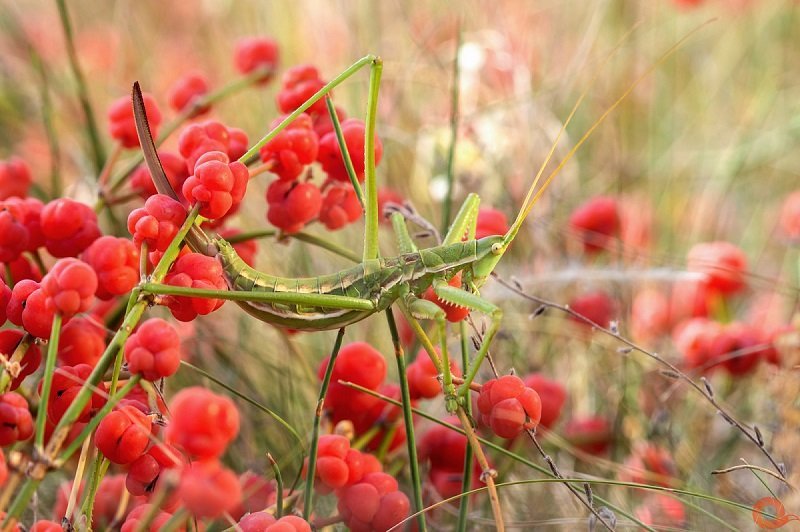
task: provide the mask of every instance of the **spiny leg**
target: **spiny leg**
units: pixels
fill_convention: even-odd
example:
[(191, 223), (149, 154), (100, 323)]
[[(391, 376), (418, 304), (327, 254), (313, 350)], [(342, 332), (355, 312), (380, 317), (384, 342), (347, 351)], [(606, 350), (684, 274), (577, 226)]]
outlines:
[(383, 64), (381, 58), (374, 58), (370, 66), (370, 79), (368, 105), (366, 119), (365, 140), (365, 212), (364, 261), (377, 258), (379, 254), (378, 241), (378, 225), (379, 221), (377, 189), (375, 166), (375, 136), (378, 94)]

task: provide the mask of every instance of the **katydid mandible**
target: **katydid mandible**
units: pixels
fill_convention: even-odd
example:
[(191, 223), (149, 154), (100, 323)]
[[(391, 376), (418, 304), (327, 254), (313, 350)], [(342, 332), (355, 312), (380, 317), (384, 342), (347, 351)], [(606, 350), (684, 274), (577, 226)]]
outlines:
[[(590, 127), (537, 189), (545, 168), (552, 158), (557, 143), (589, 89), (578, 99), (529, 189), (517, 217), (505, 235), (474, 239), (479, 201), (477, 194), (469, 194), (457, 214), (441, 245), (418, 250), (408, 233), (402, 214), (394, 213), (392, 219), (401, 254), (390, 258), (380, 258), (377, 246), (378, 232), (377, 191), (373, 142), (381, 64), (378, 58), (367, 56), (345, 72), (348, 76), (357, 70), (354, 66), (369, 64), (371, 69), (366, 135), (365, 202), (366, 219), (364, 261), (358, 265), (332, 274), (308, 278), (285, 278), (258, 271), (246, 265), (227, 241), (218, 236), (211, 237), (195, 225), (185, 239), (192, 250), (216, 258), (221, 262), (230, 291), (196, 290), (184, 294), (181, 288), (162, 285), (145, 285), (145, 291), (156, 294), (232, 299), (247, 312), (262, 321), (279, 326), (307, 331), (338, 329), (364, 319), (397, 303), (414, 327), (418, 320), (434, 320), (440, 330), (441, 358), (433, 350), (429, 340), (420, 338), (438, 369), (447, 368), (446, 323), (444, 311), (432, 302), (420, 297), (430, 286), (441, 301), (486, 314), (491, 321), (466, 378), (457, 393), (452, 382), (444, 382), (447, 411), (456, 411), (458, 397), (465, 397), (499, 327), (502, 316), (501, 308), (480, 297), (478, 293), (514, 239), (538, 199), (553, 179), (591, 134), (659, 62), (634, 82)], [(138, 82), (133, 85), (132, 97), (137, 130), (146, 163), (159, 193), (177, 199), (160, 162), (148, 124), (140, 88)], [(344, 73), (316, 94), (272, 131), (239, 160), (244, 161), (262, 145), (288, 125), (300, 112), (321, 98), (346, 77)], [(462, 275), (462, 288), (450, 286), (447, 282), (460, 271)]]

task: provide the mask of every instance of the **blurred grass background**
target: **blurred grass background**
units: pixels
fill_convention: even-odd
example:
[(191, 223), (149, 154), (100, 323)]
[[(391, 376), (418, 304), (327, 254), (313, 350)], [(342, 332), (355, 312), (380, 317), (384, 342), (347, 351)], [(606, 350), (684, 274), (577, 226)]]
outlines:
[[(438, 223), (448, 137), (452, 63), (459, 23), (462, 31), (459, 136), (456, 166), (456, 202), (472, 191), (513, 218), (528, 185), (578, 95), (589, 86), (588, 96), (556, 153), (561, 156), (630, 83), (664, 51), (691, 30), (714, 18), (646, 80), (580, 151), (544, 197), (498, 273), (517, 277), (538, 294), (565, 303), (573, 294), (598, 286), (613, 290), (625, 307), (640, 284), (633, 273), (622, 283), (607, 283), (589, 271), (683, 269), (686, 250), (698, 241), (725, 239), (743, 247), (751, 261), (752, 289), (732, 311), (745, 318), (758, 298), (777, 297), (787, 323), (797, 288), (797, 255), (773, 231), (780, 202), (798, 184), (800, 121), (800, 6), (788, 0), (710, 0), (696, 9), (682, 8), (667, 0), (497, 1), (214, 1), (173, 2), (68, 2), (81, 62), (101, 129), (105, 132), (105, 109), (137, 80), (166, 108), (166, 90), (183, 73), (199, 69), (218, 87), (235, 76), (230, 57), (237, 37), (269, 34), (281, 44), (281, 70), (298, 63), (314, 63), (328, 80), (365, 53), (379, 54), (385, 61), (378, 130), (385, 147), (378, 180), (402, 193), (425, 216)], [(502, 370), (541, 370), (565, 383), (571, 396), (565, 416), (600, 412), (622, 421), (613, 460), (620, 461), (635, 442), (648, 438), (673, 449), (685, 487), (749, 503), (767, 493), (751, 474), (711, 479), (710, 469), (731, 465), (741, 456), (760, 459), (708, 406), (679, 387), (655, 413), (642, 411), (639, 400), (663, 380), (644, 357), (621, 355), (607, 338), (582, 336), (560, 315), (528, 320), (531, 307), (498, 286), (487, 286), (485, 295), (506, 309), (504, 331), (492, 350)], [(0, 158), (19, 154), (33, 166), (43, 198), (50, 194), (49, 174), (56, 163), (71, 196), (90, 201), (96, 185), (54, 2), (3, 0), (0, 16)], [(242, 393), (276, 410), (304, 434), (310, 426), (317, 390), (316, 367), (334, 343), (332, 332), (291, 336), (249, 318), (229, 303), (219, 314), (186, 326), (186, 349), (194, 363)], [(576, 206), (598, 193), (618, 196), (628, 211), (627, 221), (650, 237), (626, 240), (608, 262), (585, 265), (571, 253), (566, 220)], [(781, 407), (799, 386), (793, 374), (763, 368), (753, 378), (718, 383), (735, 413), (773, 435), (796, 432), (797, 426)], [(297, 471), (297, 444), (260, 410), (240, 402), (245, 424), (229, 460), (236, 469), (266, 470), (265, 451), (281, 458), (287, 479)], [(328, 273), (346, 265), (345, 260), (294, 242), (264, 241), (257, 260), (258, 269), (292, 277)], [(265, 133), (276, 114), (276, 83), (238, 94), (216, 107), (212, 116), (248, 132), (252, 142)], [(511, 489), (506, 495), (515, 520), (541, 523), (582, 513), (561, 488), (552, 486)], [(254, 180), (235, 226), (250, 229), (265, 227), (264, 177)], [(335, 91), (334, 100), (352, 116), (364, 116), (368, 76), (362, 73)], [(348, 328), (346, 341), (368, 340), (390, 356), (389, 338), (381, 317)], [(548, 441), (563, 468), (614, 478), (614, 462), (580, 463), (556, 442)], [(696, 502), (738, 529), (751, 523), (748, 513)], [(598, 492), (631, 509), (643, 496), (630, 490), (598, 487)], [(360, 250), (361, 223), (325, 237)], [(59, 149), (49, 150), (43, 117), (49, 98)], [(702, 512), (690, 509), (689, 529), (705, 529), (713, 520)], [(185, 368), (167, 388), (204, 380)], [(602, 60), (631, 29), (632, 34), (606, 65)], [(393, 236), (385, 230), (383, 253), (393, 253)], [(513, 470), (506, 479), (532, 477), (530, 472)], [(666, 356), (675, 356), (670, 345), (659, 345)], [(440, 412), (439, 403), (423, 407)], [(570, 521), (552, 521), (569, 529)], [(519, 451), (535, 458), (532, 448)], [(122, 218), (134, 205), (119, 210)]]

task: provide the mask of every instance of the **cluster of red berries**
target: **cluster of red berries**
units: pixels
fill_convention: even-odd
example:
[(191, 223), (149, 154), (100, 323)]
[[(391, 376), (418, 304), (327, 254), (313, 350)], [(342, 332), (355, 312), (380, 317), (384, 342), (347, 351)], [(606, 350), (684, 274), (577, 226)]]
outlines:
[(525, 430), (534, 430), (540, 421), (542, 408), (540, 397), (535, 390), (526, 386), (522, 379), (514, 375), (506, 375), (486, 382), (482, 385), (478, 399), (477, 404), (483, 423), (490, 427), (494, 433), (503, 438), (512, 439)]

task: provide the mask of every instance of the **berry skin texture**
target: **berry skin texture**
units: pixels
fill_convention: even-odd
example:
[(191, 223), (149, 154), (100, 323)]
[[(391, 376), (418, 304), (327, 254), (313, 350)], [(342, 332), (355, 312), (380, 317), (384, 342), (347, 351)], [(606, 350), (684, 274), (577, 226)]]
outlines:
[[(38, 346), (34, 343), (31, 343), (20, 362), (20, 370), (18, 376), (13, 379), (9, 387), (10, 391), (17, 389), (25, 378), (37, 370), (41, 362), (41, 353)], [(10, 356), (15, 350), (21, 341), (24, 335), (23, 331), (12, 329), (0, 330), (0, 353), (4, 353)]]
[(200, 203), (200, 215), (212, 220), (221, 218), (241, 202), (244, 196), (249, 178), (249, 172), (244, 164), (237, 161), (229, 162), (228, 154), (218, 151), (204, 153), (197, 161), (193, 173), (184, 183), (182, 189), (184, 196), (190, 204)]
[(159, 442), (153, 445), (148, 451), (137, 458), (130, 464), (125, 481), (126, 489), (133, 495), (145, 496), (154, 492), (158, 487), (158, 481), (161, 474), (164, 470), (182, 468), (185, 464), (184, 457), (178, 449), (171, 445)]
[(101, 236), (96, 214), (89, 206), (67, 198), (59, 198), (48, 203), (42, 208), (40, 217), (42, 233), (45, 239), (45, 245), (49, 253), (57, 258), (70, 257), (75, 257), (87, 248), (95, 240)]
[(174, 396), (170, 405), (171, 419), (166, 432), (167, 441), (178, 446), (191, 455), (203, 460), (217, 458), (224, 452), (226, 447), (238, 435), (239, 425), (239, 413), (234, 404), (229, 398), (215, 394), (201, 387), (189, 387), (182, 390)]
[[(358, 392), (338, 383), (339, 379), (356, 383), (371, 390), (377, 390), (385, 379), (387, 370), (383, 355), (370, 345), (364, 342), (354, 342), (342, 347), (336, 360), (332, 373), (331, 381), (325, 403), (326, 409), (330, 411), (335, 423), (344, 419), (357, 419), (373, 406), (381, 401), (363, 392)], [(328, 361), (328, 357), (319, 365), (318, 376), (322, 380)]]
[[(182, 192), (182, 186), (185, 180), (189, 177), (189, 173), (186, 161), (179, 155), (170, 151), (162, 150), (158, 150), (158, 154), (168, 180), (172, 186), (179, 198), (183, 199)], [(145, 165), (141, 165), (129, 176), (131, 186), (144, 200), (158, 193), (153, 180), (151, 174)]]
[[(356, 174), (359, 181), (364, 181), (365, 163), (365, 123), (358, 119), (347, 119), (341, 125), (342, 131), (349, 154)], [(346, 170), (335, 132), (330, 132), (320, 139), (318, 160), (330, 178), (342, 182), (349, 182), (349, 177)], [(375, 165), (379, 164), (382, 157), (383, 147), (380, 140), (376, 135), (375, 140)]]
[(311, 532), (311, 527), (308, 522), (300, 517), (292, 515), (283, 516), (279, 520), (267, 512), (259, 511), (247, 515), (238, 523), (238, 527), (244, 532)]
[(149, 443), (149, 438), (152, 427), (152, 421), (138, 409), (132, 406), (123, 406), (105, 416), (98, 426), (95, 436), (95, 442), (98, 448), (108, 460), (113, 463), (122, 465), (131, 463), (144, 453)]
[(234, 473), (221, 465), (217, 460), (201, 460), (184, 466), (178, 488), (178, 495), (188, 511), (198, 518), (216, 518), (233, 509), (241, 502), (242, 494), (238, 479)]
[[(409, 364), (407, 368), (408, 385), (411, 399), (431, 399), (439, 396), (442, 392), (442, 387), (437, 377), (439, 373), (425, 350), (421, 349), (418, 353), (413, 363)], [(455, 376), (460, 377), (460, 371), (453, 360), (450, 360), (450, 365), (451, 373)]]
[(130, 292), (139, 280), (139, 250), (130, 240), (109, 236), (103, 236), (94, 241), (81, 255), (81, 259), (92, 267), (96, 274), (98, 282), (96, 296), (103, 300), (109, 300), (113, 298)]
[[(608, 327), (616, 313), (616, 303), (606, 292), (600, 291), (596, 291), (583, 294), (572, 299), (569, 304), (569, 308), (594, 323), (602, 327)], [(575, 317), (570, 317), (571, 320), (584, 327), (591, 327), (588, 323)]]
[[(121, 532), (135, 532), (142, 529), (143, 522), (153, 510), (153, 505), (149, 504), (142, 504), (131, 511), (127, 517), (121, 528)], [(146, 530), (149, 532), (157, 532), (163, 528), (172, 516), (171, 514), (160, 510), (156, 510), (155, 515)], [(185, 527), (182, 526), (175, 529), (180, 532), (185, 532)]]
[[(48, 421), (54, 425), (59, 422), (78, 394), (83, 384), (88, 378), (92, 372), (93, 368), (86, 364), (79, 364), (71, 367), (65, 366), (56, 369), (52, 381), (50, 395), (47, 407)], [(105, 403), (105, 386), (101, 384), (96, 391), (92, 394), (91, 399), (85, 406), (77, 420), (82, 423), (88, 422)], [(39, 391), (41, 392), (41, 382)]]
[(147, 199), (143, 208), (134, 209), (127, 218), (127, 229), (133, 237), (134, 244), (138, 247), (145, 243), (150, 251), (165, 251), (178, 232), (187, 215), (185, 208), (177, 201), (166, 195), (156, 194)]
[[(466, 307), (462, 307), (457, 305), (448, 303), (439, 298), (434, 292), (433, 287), (429, 287), (424, 294), (423, 298), (433, 302), (445, 312), (447, 321), (454, 323), (464, 320), (470, 314), (470, 309)], [(461, 288), (461, 271), (456, 274), (447, 282), (451, 286)]]
[(26, 331), (32, 335), (39, 338), (49, 338), (55, 314), (55, 307), (48, 303), (48, 297), (42, 288), (38, 288), (31, 292), (24, 302), (24, 308), (21, 313), (22, 320), (22, 324)]
[[(188, 111), (195, 103), (209, 92), (209, 84), (207, 78), (203, 75), (199, 73), (189, 73), (179, 79), (174, 83), (169, 91), (168, 99), (170, 107), (177, 112)], [(193, 111), (192, 116), (198, 116), (207, 113), (212, 108), (208, 103), (204, 106), (200, 107)]]
[(392, 476), (385, 473), (378, 472), (366, 474), (361, 482), (345, 489), (340, 492), (337, 508), (345, 523), (351, 530), (376, 531), (383, 531), (387, 530), (409, 515), (410, 509), (410, 503), (406, 495), (399, 491), (397, 482)]
[(489, 207), (479, 209), (477, 219), (475, 239), (480, 239), (488, 236), (497, 235), (503, 235), (510, 229), (506, 215), (502, 211)]
[(171, 324), (159, 318), (151, 318), (143, 323), (130, 337), (124, 346), (124, 354), (129, 370), (132, 374), (141, 374), (144, 379), (152, 382), (173, 375), (177, 370), (180, 364), (180, 339), (176, 330)]
[(567, 398), (567, 394), (566, 390), (562, 384), (554, 380), (549, 379), (538, 373), (533, 373), (522, 379), (525, 386), (534, 390), (538, 393), (541, 401), (541, 418), (539, 424), (540, 427), (551, 428), (559, 418), (563, 407)]
[(86, 263), (74, 258), (66, 258), (58, 261), (43, 279), (40, 287), (46, 298), (47, 308), (67, 318), (71, 317), (78, 313), (87, 311), (94, 301), (94, 295), (98, 285), (97, 277), (93, 269)]
[(5, 200), (11, 197), (23, 198), (27, 196), (28, 190), (32, 182), (32, 178), (30, 168), (24, 160), (18, 157), (12, 157), (7, 160), (0, 161), (0, 200)]
[[(310, 115), (302, 113), (273, 139), (261, 148), (260, 153), (261, 160), (265, 163), (272, 163), (270, 171), (275, 174), (282, 180), (292, 180), (298, 178), (306, 167), (316, 160), (319, 148), (319, 138), (313, 128), (313, 122)], [(282, 116), (272, 122), (271, 129), (280, 124), (286, 116)]]
[(532, 430), (540, 423), (542, 407), (541, 400), (537, 392), (531, 388), (526, 387), (522, 379), (514, 375), (507, 375), (485, 382), (481, 389), (477, 404), (484, 423), (490, 426), (493, 432), (503, 438), (510, 439), (515, 437), (524, 430)]
[(249, 74), (258, 69), (264, 70), (263, 76), (259, 78), (259, 83), (263, 84), (268, 82), (271, 79), (278, 64), (279, 56), (279, 48), (277, 42), (273, 39), (266, 37), (248, 37), (239, 40), (236, 44), (234, 54), (234, 64), (237, 71), (244, 75)]
[(585, 253), (592, 255), (607, 249), (620, 230), (620, 217), (618, 203), (613, 197), (599, 196), (591, 199), (574, 210), (569, 220), (569, 227), (579, 235)]
[(213, 151), (220, 151), (227, 154), (230, 160), (236, 160), (246, 152), (248, 144), (247, 136), (244, 131), (234, 128), (229, 128), (217, 121), (212, 120), (197, 124), (192, 124), (182, 131), (178, 141), (180, 155), (186, 159), (186, 165), (188, 173), (193, 173), (199, 158), (206, 153)]
[(105, 330), (102, 325), (91, 318), (81, 317), (75, 317), (64, 325), (60, 335), (57, 356), (61, 365), (72, 366), (79, 364), (87, 364), (93, 367), (100, 358), (106, 347), (105, 338)]
[(8, 263), (20, 258), (21, 253), (29, 249), (29, 232), (25, 224), (25, 219), (27, 210), (23, 202), (17, 198), (11, 198), (11, 199), (0, 202), (0, 262)]
[(11, 392), (0, 395), (0, 446), (6, 446), (18, 441), (24, 441), (31, 437), (33, 433), (33, 420), (26, 400), (19, 394)]
[(7, 308), (9, 303), (11, 299), (12, 292), (3, 279), (0, 279), (0, 327), (7, 321)]
[[(110, 133), (111, 137), (118, 141), (124, 148), (136, 148), (140, 146), (134, 119), (133, 110), (129, 96), (124, 96), (114, 101), (109, 108), (108, 115)], [(155, 139), (158, 135), (158, 129), (162, 120), (162, 116), (154, 97), (148, 93), (144, 93), (143, 96), (146, 114), (152, 134)]]
[(363, 210), (354, 189), (349, 185), (345, 186), (332, 186), (328, 188), (323, 199), (319, 215), (319, 220), (330, 230), (336, 230), (356, 221), (361, 217)]
[[(189, 253), (179, 257), (172, 269), (165, 279), (165, 284), (182, 287), (188, 287), (200, 289), (227, 290), (227, 284), (224, 278), (221, 264), (214, 258), (196, 253)], [(199, 315), (206, 315), (223, 306), (224, 300), (178, 296), (167, 296), (163, 300), (177, 320), (186, 322), (191, 321)]]
[(725, 295), (731, 295), (742, 291), (746, 285), (745, 273), (748, 267), (747, 257), (741, 249), (730, 242), (722, 241), (714, 241), (716, 242), (700, 243), (692, 247), (688, 254), (687, 267), (689, 271), (704, 274), (709, 288)]
[[(326, 84), (320, 77), (318, 70), (312, 65), (305, 64), (291, 67), (284, 74), (282, 80), (282, 87), (276, 98), (278, 107), (283, 113), (290, 113), (298, 108)], [(313, 116), (326, 114), (327, 110), (324, 99), (320, 99), (307, 109), (307, 113)]]
[(280, 179), (273, 182), (267, 189), (267, 199), (269, 206), (267, 214), (267, 220), (276, 227), (289, 234), (298, 232), (309, 222), (319, 215), (322, 204), (320, 189), (312, 183), (304, 182), (285, 181)]
[(40, 520), (35, 522), (29, 530), (29, 532), (58, 532), (63, 530), (61, 524), (53, 521), (47, 520)]

